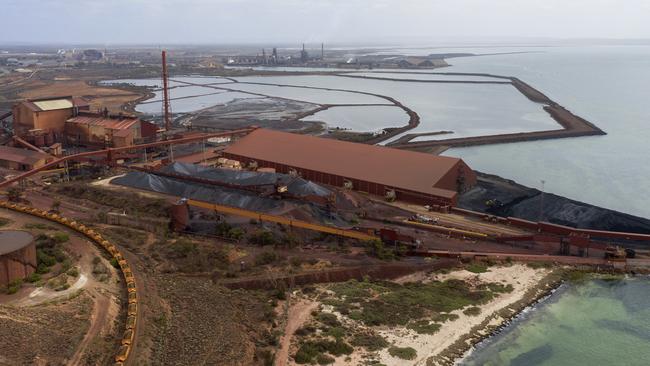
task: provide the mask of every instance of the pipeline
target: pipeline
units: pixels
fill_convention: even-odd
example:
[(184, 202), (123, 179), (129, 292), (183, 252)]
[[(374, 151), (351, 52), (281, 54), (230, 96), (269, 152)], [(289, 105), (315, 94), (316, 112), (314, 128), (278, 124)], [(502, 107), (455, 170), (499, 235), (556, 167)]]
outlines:
[(117, 262), (126, 284), (128, 296), (127, 313), (127, 317), (125, 331), (121, 340), (119, 350), (115, 357), (115, 366), (122, 366), (127, 360), (130, 355), (135, 335), (136, 327), (138, 323), (138, 299), (136, 282), (130, 267), (128, 263), (116, 246), (103, 238), (100, 234), (82, 224), (59, 215), (35, 208), (0, 200), (0, 208), (4, 208), (19, 212), (28, 214), (63, 225), (85, 236), (109, 253)]
[(0, 188), (6, 187), (13, 183), (45, 170), (58, 166), (66, 161), (95, 156), (100, 156), (105, 155), (107, 160), (111, 161), (116, 153), (124, 152), (134, 150), (153, 147), (181, 144), (199, 141), (215, 137), (229, 136), (250, 133), (254, 128), (243, 128), (245, 129), (234, 130), (225, 132), (202, 135), (161, 141), (137, 145), (85, 152), (77, 154), (65, 156), (48, 163), (40, 167), (21, 174), (0, 183)]

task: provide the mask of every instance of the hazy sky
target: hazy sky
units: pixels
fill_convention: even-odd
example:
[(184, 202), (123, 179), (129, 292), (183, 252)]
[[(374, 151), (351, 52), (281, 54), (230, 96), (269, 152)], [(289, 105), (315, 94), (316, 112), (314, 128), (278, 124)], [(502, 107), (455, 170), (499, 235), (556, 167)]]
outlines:
[(75, 43), (163, 43), (312, 42), (348, 43), (359, 42), (420, 42), (479, 37), (606, 38), (650, 38), (650, 0), (0, 0), (1, 23), (0, 42)]

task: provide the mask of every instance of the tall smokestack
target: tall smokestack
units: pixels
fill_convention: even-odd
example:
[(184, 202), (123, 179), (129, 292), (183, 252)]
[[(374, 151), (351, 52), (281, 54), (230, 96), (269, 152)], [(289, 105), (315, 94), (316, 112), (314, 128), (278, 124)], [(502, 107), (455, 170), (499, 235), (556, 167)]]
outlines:
[(166, 131), (170, 131), (171, 129), (170, 100), (169, 96), (168, 81), (168, 75), (166, 59), (166, 52), (164, 49), (162, 52), (162, 68), (163, 90), (163, 100), (164, 118), (164, 122)]
[(321, 60), (324, 60), (324, 43), (322, 43), (321, 46)]

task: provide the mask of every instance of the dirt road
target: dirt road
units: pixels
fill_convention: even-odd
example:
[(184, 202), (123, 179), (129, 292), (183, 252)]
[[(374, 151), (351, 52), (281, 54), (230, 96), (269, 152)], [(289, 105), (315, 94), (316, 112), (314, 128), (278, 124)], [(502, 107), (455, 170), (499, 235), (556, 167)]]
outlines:
[(288, 360), (291, 340), (296, 330), (300, 328), (306, 320), (310, 317), (310, 313), (318, 307), (319, 303), (318, 302), (302, 299), (295, 304), (291, 306), (289, 310), (287, 323), (282, 337), (280, 341), (280, 348), (277, 353), (276, 352), (274, 366), (285, 366), (289, 364)]

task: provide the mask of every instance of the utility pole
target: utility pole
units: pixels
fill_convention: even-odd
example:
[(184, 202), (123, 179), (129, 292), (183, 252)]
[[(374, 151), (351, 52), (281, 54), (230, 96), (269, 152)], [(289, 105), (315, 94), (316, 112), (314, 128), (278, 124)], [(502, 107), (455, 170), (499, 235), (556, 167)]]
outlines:
[(542, 191), (539, 202), (539, 220), (536, 221), (542, 221), (542, 220), (544, 216), (544, 183), (546, 183), (546, 181), (542, 179), (540, 182), (542, 182)]
[(168, 84), (168, 74), (166, 58), (166, 52), (164, 49), (162, 52), (162, 68), (163, 90), (163, 99), (164, 119), (164, 123), (166, 131), (169, 132), (171, 128), (170, 102)]

